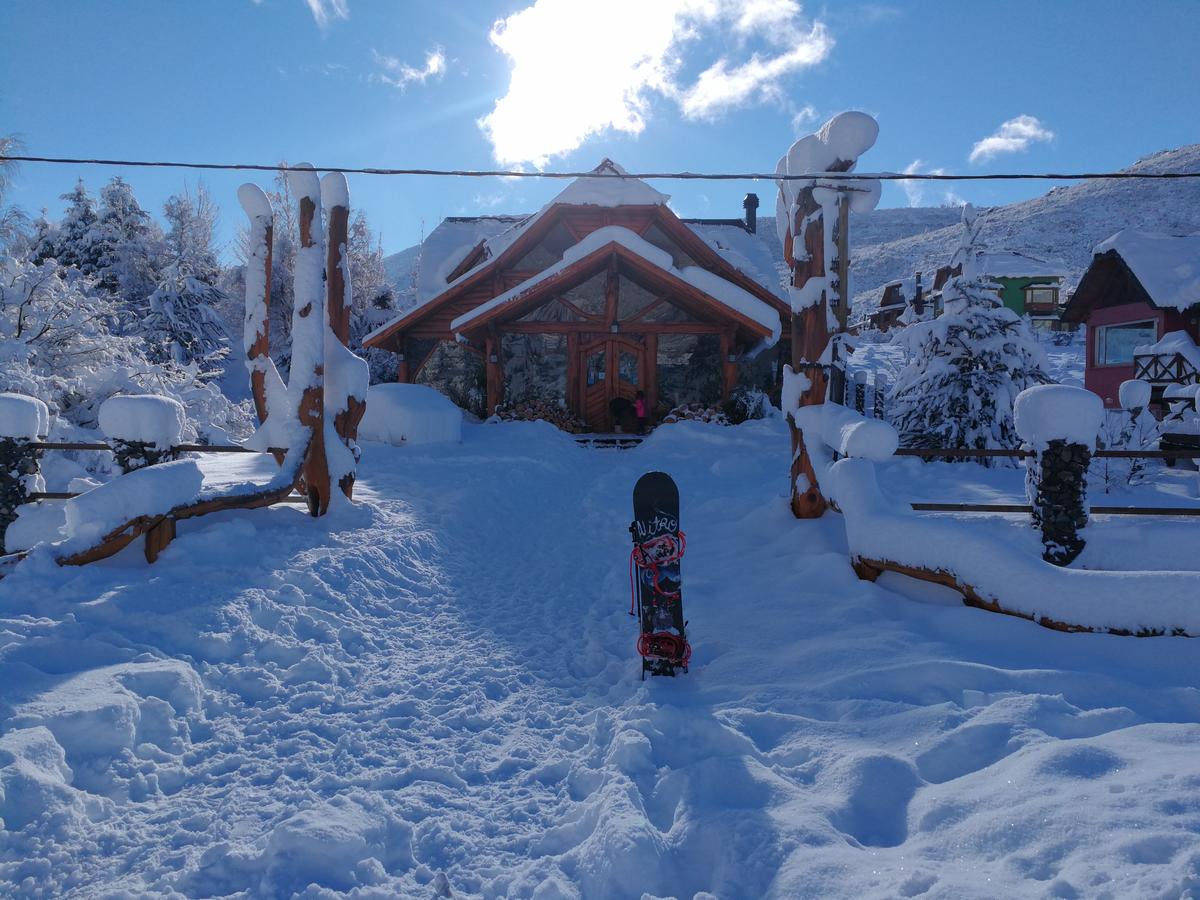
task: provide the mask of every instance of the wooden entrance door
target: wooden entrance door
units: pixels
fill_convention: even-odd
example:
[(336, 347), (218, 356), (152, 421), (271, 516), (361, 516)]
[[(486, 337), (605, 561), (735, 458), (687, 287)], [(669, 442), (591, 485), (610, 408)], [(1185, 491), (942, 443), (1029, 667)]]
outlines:
[(646, 358), (645, 348), (640, 341), (625, 336), (607, 335), (581, 344), (578, 359), (581, 395), (580, 414), (595, 432), (612, 432), (616, 424), (613, 420), (610, 408), (611, 401), (621, 396), (632, 402), (638, 390), (644, 390)]

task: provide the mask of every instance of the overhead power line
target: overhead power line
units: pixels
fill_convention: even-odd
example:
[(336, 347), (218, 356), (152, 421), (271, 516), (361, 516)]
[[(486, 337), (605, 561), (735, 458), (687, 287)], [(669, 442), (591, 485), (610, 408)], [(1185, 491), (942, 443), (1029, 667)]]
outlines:
[(794, 181), (820, 179), (826, 181), (873, 179), (884, 181), (957, 181), (1034, 180), (1074, 181), (1104, 179), (1166, 180), (1200, 178), (1200, 172), (1123, 172), (963, 174), (905, 173), (885, 172), (865, 173), (824, 172), (787, 175), (754, 172), (738, 173), (646, 172), (620, 174), (604, 172), (579, 171), (575, 172), (503, 170), (466, 170), (454, 169), (312, 166), (265, 164), (162, 161), (50, 157), (19, 155), (0, 155), (0, 162), (16, 162), (127, 167), (154, 167), (208, 170), (276, 172), (309, 170), (367, 175), (492, 178), (574, 179), (583, 177), (717, 181), (740, 180)]

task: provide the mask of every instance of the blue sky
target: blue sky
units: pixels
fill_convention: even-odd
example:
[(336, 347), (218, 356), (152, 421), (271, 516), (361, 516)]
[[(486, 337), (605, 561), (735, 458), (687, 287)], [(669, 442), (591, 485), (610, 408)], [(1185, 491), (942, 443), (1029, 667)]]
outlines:
[[(34, 155), (253, 162), (301, 161), (353, 166), (582, 169), (609, 155), (630, 170), (769, 171), (790, 142), (844, 108), (865, 109), (880, 120), (880, 140), (862, 160), (861, 170), (979, 172), (1111, 169), (1154, 151), (1200, 140), (1199, 1), (1167, 0), (1151, 3), (1006, 0), (800, 3), (795, 0), (539, 0), (415, 2), (352, 0), (221, 0), (199, 3), (50, 1), (0, 4), (0, 133), (18, 133)], [(562, 186), (551, 182), (351, 176), (352, 202), (366, 211), (389, 253), (410, 245), (447, 215), (534, 211)], [(241, 222), (234, 191), (247, 175), (27, 164), (18, 173), (11, 200), (28, 209), (62, 210), (59, 198), (81, 174), (92, 191), (117, 172), (131, 182), (144, 206), (158, 212), (165, 197), (202, 176), (222, 210), (221, 236), (228, 242)], [(771, 184), (659, 182), (682, 216), (735, 216), (748, 189), (771, 203)], [(976, 183), (906, 193), (900, 185), (886, 186), (882, 205), (937, 204), (952, 194), (984, 206), (1041, 194), (1049, 184)]]

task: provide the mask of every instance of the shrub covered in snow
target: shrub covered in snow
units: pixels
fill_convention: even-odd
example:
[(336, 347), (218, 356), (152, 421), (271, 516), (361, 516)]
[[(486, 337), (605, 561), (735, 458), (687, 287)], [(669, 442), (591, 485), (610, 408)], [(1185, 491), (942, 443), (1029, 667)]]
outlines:
[(371, 385), (367, 393), (367, 409), (359, 428), (359, 437), (364, 440), (377, 441), (394, 444), (423, 444), (461, 441), (463, 411), (434, 389), (422, 385), (395, 383)]

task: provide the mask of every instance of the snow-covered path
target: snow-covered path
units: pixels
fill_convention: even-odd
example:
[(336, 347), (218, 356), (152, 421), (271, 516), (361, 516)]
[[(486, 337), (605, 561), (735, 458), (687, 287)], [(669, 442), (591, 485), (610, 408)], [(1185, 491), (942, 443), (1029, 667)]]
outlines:
[[(1177, 896), (1200, 887), (1200, 696), (1195, 641), (1056, 634), (899, 583), (861, 584), (846, 564), (837, 516), (796, 524), (782, 499), (786, 435), (777, 420), (730, 428), (684, 424), (662, 429), (632, 452), (584, 450), (545, 424), (469, 427), (462, 446), (367, 450), (357, 505), (316, 521), (285, 507), (188, 522), (157, 565), (147, 568), (137, 550), (79, 571), (26, 563), (0, 589), (0, 894), (285, 895), (298, 891), (429, 897), (444, 894), (490, 897), (769, 896)], [(691, 675), (640, 683), (627, 607), (629, 491), (638, 474), (658, 467), (676, 476), (683, 500), (685, 600), (695, 652)]]

